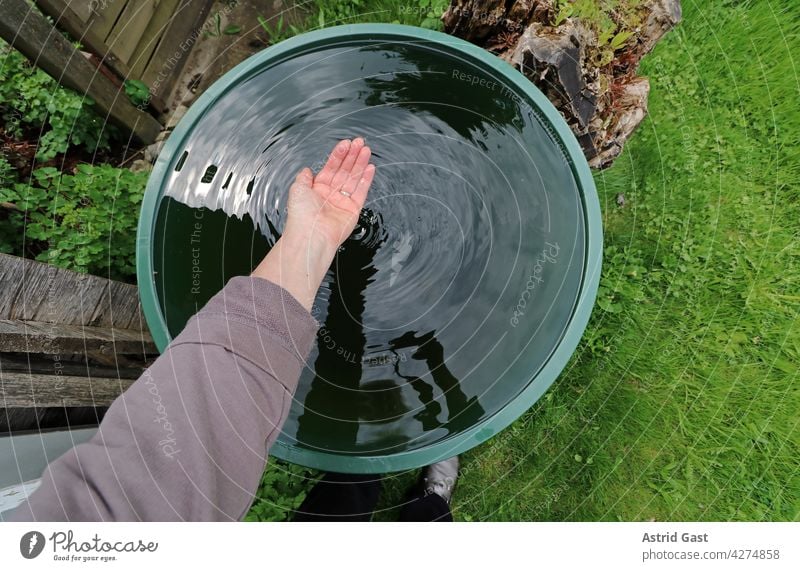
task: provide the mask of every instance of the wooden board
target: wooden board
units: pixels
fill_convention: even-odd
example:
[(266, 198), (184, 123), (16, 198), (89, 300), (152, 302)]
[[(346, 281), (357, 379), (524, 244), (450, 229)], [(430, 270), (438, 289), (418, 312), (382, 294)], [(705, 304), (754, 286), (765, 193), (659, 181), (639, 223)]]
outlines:
[(93, 5), (92, 16), (90, 24), (97, 35), (106, 42), (110, 33), (120, 14), (129, 0), (97, 0)]
[(112, 357), (119, 355), (154, 355), (157, 351), (149, 333), (100, 327), (81, 326), (29, 321), (0, 320), (0, 352), (12, 352), (58, 354), (82, 354)]
[(142, 75), (142, 81), (153, 88), (153, 92), (159, 97), (166, 98), (170, 92), (189, 56), (190, 51), (196, 42), (211, 6), (211, 2), (199, 2), (195, 0), (180, 0), (173, 17), (166, 28), (153, 54)]
[[(96, 27), (89, 22), (92, 15), (88, 2), (81, 3), (67, 0), (35, 0), (37, 4), (43, 12), (52, 18), (56, 27), (62, 29), (87, 49), (99, 57), (101, 61), (111, 69), (123, 80), (131, 76), (131, 72), (127, 64), (112, 50), (106, 45), (103, 39), (97, 34)], [(83, 13), (81, 14), (75, 11), (75, 7), (83, 7)]]
[(136, 366), (122, 367), (117, 364), (113, 366), (107, 366), (89, 361), (83, 356), (72, 357), (61, 355), (41, 355), (16, 353), (1, 353), (0, 358), (0, 372), (16, 372), (34, 374), (53, 375), (58, 368), (58, 374), (78, 376), (108, 377), (132, 379), (137, 379), (147, 367), (153, 363), (157, 355), (148, 355), (147, 359), (136, 362)]
[(57, 323), (68, 325), (85, 325), (137, 331), (148, 331), (140, 309), (138, 291), (135, 286), (52, 266), (40, 262), (0, 253), (0, 319)]
[(142, 75), (158, 45), (164, 33), (171, 21), (179, 4), (180, 0), (160, 0), (157, 5), (152, 17), (144, 31), (132, 55), (131, 64), (132, 73), (138, 78)]
[(136, 63), (132, 58), (139, 41), (155, 11), (156, 5), (156, 0), (128, 0), (128, 1), (108, 36), (107, 41), (108, 46), (113, 50), (130, 66)]
[(134, 382), (130, 379), (100, 378), (89, 378), (82, 376), (54, 375), (41, 375), (12, 372), (0, 373), (0, 391), (3, 395), (5, 407), (31, 408), (40, 407), (108, 406)]
[(99, 0), (63, 0), (67, 7), (78, 16), (83, 23), (87, 23), (92, 16), (93, 7), (97, 4)]

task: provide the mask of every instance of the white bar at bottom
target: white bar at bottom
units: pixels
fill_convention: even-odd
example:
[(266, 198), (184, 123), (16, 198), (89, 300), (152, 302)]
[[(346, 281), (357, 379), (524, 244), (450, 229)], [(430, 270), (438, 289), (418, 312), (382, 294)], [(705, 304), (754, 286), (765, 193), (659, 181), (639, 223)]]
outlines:
[[(0, 528), (0, 555), (8, 569), (70, 569), (88, 566), (119, 570), (203, 568), (229, 571), (248, 568), (275, 570), (391, 570), (438, 569), (442, 570), (561, 569), (607, 569), (765, 569), (769, 570), (800, 569), (800, 523), (429, 523), (425, 524), (359, 523), (286, 523), (266, 524), (244, 523), (111, 523), (1, 523)], [(27, 560), (22, 554), (39, 540), (30, 540), (32, 530), (44, 536), (44, 545), (37, 556)]]

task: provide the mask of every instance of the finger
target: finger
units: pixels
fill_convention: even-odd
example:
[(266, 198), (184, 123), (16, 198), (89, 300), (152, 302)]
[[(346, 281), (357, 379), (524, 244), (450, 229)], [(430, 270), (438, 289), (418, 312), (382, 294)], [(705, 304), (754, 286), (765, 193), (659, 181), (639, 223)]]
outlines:
[(338, 191), (345, 182), (349, 176), (361, 149), (364, 145), (364, 139), (359, 137), (353, 141), (347, 154), (333, 178), (330, 184), (333, 190)]
[(362, 177), (364, 170), (369, 163), (371, 155), (371, 151), (369, 147), (365, 146), (361, 148), (361, 149), (351, 170), (350, 174), (342, 186), (341, 191), (351, 194), (354, 192), (357, 185)]
[(331, 152), (325, 165), (317, 175), (314, 181), (319, 183), (329, 185), (334, 176), (340, 167), (345, 157), (347, 156), (351, 146), (351, 141), (347, 140), (340, 140), (335, 146)]
[(362, 208), (366, 199), (367, 195), (375, 173), (375, 164), (369, 164), (364, 170), (362, 175), (355, 188), (354, 191), (350, 197), (359, 208)]

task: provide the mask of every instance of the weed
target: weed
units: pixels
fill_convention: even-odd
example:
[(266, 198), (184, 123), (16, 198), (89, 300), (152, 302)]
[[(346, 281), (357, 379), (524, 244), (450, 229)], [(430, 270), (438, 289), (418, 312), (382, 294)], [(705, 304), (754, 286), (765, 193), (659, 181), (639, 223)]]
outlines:
[(70, 146), (81, 146), (90, 152), (110, 147), (111, 134), (117, 132), (94, 113), (92, 100), (63, 87), (44, 72), (30, 64), (24, 56), (0, 39), (0, 116), (3, 120), (5, 133), (9, 136), (18, 139), (25, 139), (28, 133), (38, 140), (37, 159), (44, 161), (66, 152)]
[[(62, 174), (54, 167), (44, 167), (33, 171), (30, 183), (17, 182), (7, 175), (0, 190), (0, 203), (5, 203), (9, 218), (0, 226), (4, 235), (4, 251), (18, 255), (35, 255), (36, 259), (61, 267), (132, 282), (135, 274), (135, 239), (138, 214), (147, 178), (146, 173), (136, 173), (106, 165), (79, 164), (74, 174)], [(0, 172), (5, 168), (0, 162)]]
[(291, 518), (292, 512), (297, 509), (305, 498), (307, 489), (312, 485), (317, 475), (314, 471), (281, 461), (272, 459), (264, 473), (253, 503), (244, 521), (286, 521)]

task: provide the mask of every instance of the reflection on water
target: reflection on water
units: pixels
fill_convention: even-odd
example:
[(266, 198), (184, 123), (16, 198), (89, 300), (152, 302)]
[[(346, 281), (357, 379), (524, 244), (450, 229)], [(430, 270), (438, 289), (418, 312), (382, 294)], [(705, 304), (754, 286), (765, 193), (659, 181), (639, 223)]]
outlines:
[(286, 193), (293, 176), (305, 165), (318, 170), (336, 140), (364, 135), (377, 167), (375, 181), (356, 231), (341, 249), (318, 294), (313, 312), (321, 326), (281, 439), (299, 446), (343, 453), (382, 454), (421, 447), (461, 431), (503, 407), (530, 382), (559, 342), (579, 291), (584, 252), (583, 216), (578, 190), (563, 154), (527, 105), (469, 62), (424, 44), (381, 44), (332, 47), (282, 62), (249, 77), (210, 108), (175, 157), (159, 211), (154, 249), (157, 286), (170, 333), (177, 334), (190, 316), (233, 275), (248, 274), (279, 237), (285, 222)]

